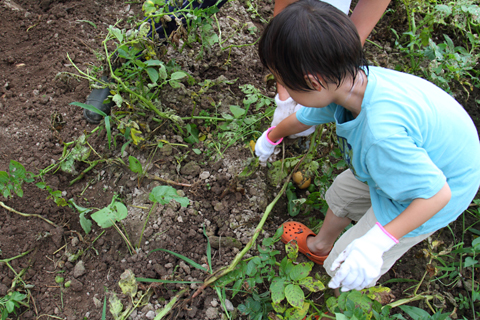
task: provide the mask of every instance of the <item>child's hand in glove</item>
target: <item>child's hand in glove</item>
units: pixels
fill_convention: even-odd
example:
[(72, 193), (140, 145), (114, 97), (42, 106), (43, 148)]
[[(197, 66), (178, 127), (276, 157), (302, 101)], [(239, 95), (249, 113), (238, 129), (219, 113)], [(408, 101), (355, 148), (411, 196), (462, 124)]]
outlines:
[(382, 255), (394, 246), (399, 241), (391, 235), (378, 223), (363, 236), (353, 241), (335, 260), (332, 265), (331, 270), (339, 269), (331, 280), (328, 285), (331, 288), (337, 288), (342, 287), (341, 291), (348, 291), (353, 289), (360, 290), (368, 286), (375, 278), (379, 276), (383, 262)]
[(265, 164), (270, 156), (274, 153), (274, 150), (276, 146), (282, 142), (283, 138), (282, 138), (275, 142), (270, 141), (268, 137), (268, 133), (275, 127), (271, 127), (265, 131), (257, 141), (255, 145), (255, 153), (259, 158), (259, 160), (261, 164)]
[[(276, 108), (274, 113), (273, 118), (271, 125), (273, 127), (277, 126), (279, 123), (292, 114), (298, 111), (303, 105), (298, 104), (290, 97), (286, 100), (283, 101), (279, 99), (278, 93), (275, 97)], [(295, 134), (289, 136), (289, 138), (297, 138), (303, 136), (307, 136), (311, 134), (315, 131), (315, 126), (312, 127), (302, 132)]]

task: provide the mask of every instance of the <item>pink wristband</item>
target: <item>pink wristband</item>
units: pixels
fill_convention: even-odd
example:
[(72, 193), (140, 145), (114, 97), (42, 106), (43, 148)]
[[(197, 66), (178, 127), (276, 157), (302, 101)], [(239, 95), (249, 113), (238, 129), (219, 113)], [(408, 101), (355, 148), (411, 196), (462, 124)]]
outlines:
[(268, 128), (266, 134), (266, 138), (269, 143), (273, 145), (277, 145), (281, 143), (283, 141), (283, 137), (281, 138), (276, 142), (272, 142), (268, 137), (269, 132), (277, 126), (275, 126)]
[(378, 222), (375, 224), (389, 237), (396, 243), (399, 243), (399, 241), (392, 235)]

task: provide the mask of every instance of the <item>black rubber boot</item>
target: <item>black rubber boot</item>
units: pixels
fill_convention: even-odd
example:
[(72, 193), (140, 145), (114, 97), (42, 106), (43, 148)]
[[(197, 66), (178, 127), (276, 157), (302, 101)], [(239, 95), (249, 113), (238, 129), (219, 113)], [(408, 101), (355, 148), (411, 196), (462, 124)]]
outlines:
[[(110, 114), (111, 108), (114, 104), (112, 102), (104, 103), (110, 93), (109, 87), (101, 89), (94, 89), (90, 94), (87, 99), (86, 103), (93, 106), (102, 111), (108, 115)], [(96, 124), (100, 123), (103, 118), (103, 116), (90, 110), (84, 109), (84, 117), (89, 123)], [(107, 76), (103, 76), (102, 79), (105, 83), (110, 81)]]

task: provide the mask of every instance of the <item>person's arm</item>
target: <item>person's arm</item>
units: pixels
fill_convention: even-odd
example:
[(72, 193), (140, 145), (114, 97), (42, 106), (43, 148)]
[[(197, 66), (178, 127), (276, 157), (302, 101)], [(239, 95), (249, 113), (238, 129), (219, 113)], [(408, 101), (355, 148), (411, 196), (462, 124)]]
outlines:
[(294, 134), (302, 132), (306, 130), (311, 127), (302, 123), (298, 120), (296, 116), (296, 112), (286, 118), (282, 121), (273, 129), (269, 132), (268, 137), (271, 141), (276, 141), (284, 137)]
[(431, 218), (443, 208), (447, 205), (451, 197), (451, 190), (446, 182), (443, 187), (433, 197), (426, 199), (418, 198), (412, 201), (408, 207), (399, 215), (389, 223), (383, 227), (379, 222), (363, 236), (353, 241), (335, 260), (332, 264), (331, 271), (338, 270), (330, 282), (328, 287), (335, 288), (342, 287), (342, 291), (348, 291), (353, 289), (360, 290), (364, 288), (374, 280), (379, 275), (383, 262), (382, 256), (396, 244), (399, 239), (423, 224)]
[(255, 145), (255, 153), (259, 158), (260, 163), (264, 165), (269, 158), (274, 152), (275, 147), (282, 141), (284, 137), (290, 135), (302, 132), (311, 127), (304, 124), (297, 120), (295, 112), (282, 121), (276, 126), (270, 128), (263, 133), (257, 141)]
[(359, 34), (362, 44), (364, 44), (367, 38), (385, 11), (391, 1), (392, 0), (359, 0), (353, 11), (352, 15), (350, 17), (352, 21), (355, 25)]
[(298, 0), (275, 0), (273, 16), (275, 17), (278, 14), (286, 7), (290, 4), (295, 2)]
[(419, 198), (412, 201), (408, 207), (403, 212), (390, 222), (384, 226), (385, 230), (397, 239), (399, 239), (420, 226), (426, 222), (447, 205), (451, 197), (451, 191), (447, 182), (441, 189), (439, 192), (429, 199), (423, 199)]

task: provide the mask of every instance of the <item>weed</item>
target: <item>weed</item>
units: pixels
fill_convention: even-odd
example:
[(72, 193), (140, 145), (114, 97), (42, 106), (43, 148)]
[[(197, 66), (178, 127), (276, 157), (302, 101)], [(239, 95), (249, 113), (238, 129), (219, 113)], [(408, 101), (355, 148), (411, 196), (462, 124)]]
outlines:
[(151, 213), (156, 204), (159, 203), (163, 205), (169, 204), (171, 200), (177, 201), (183, 207), (187, 207), (190, 202), (189, 198), (183, 197), (178, 195), (177, 190), (170, 186), (158, 186), (153, 188), (149, 195), (149, 200), (153, 202), (153, 204), (151, 207), (143, 226), (138, 245), (137, 247), (140, 248), (143, 235), (146, 226), (149, 219)]
[(0, 298), (0, 310), (1, 320), (5, 320), (8, 318), (9, 314), (16, 313), (15, 309), (19, 308), (21, 304), (22, 305), (26, 305), (24, 301), (25, 300), (27, 296), (18, 292), (10, 292), (5, 296)]
[[(293, 242), (286, 245), (287, 256), (281, 262), (277, 269), (277, 263), (275, 258), (280, 252), (274, 249), (274, 244), (279, 241), (284, 227), (280, 227), (273, 237), (263, 239), (262, 246), (258, 245), (258, 250), (260, 254), (241, 262), (235, 270), (219, 280), (215, 285), (224, 286), (233, 282), (232, 291), (232, 298), (242, 289), (250, 295), (244, 303), (238, 306), (239, 310), (251, 319), (259, 319), (266, 316), (271, 312), (275, 312), (277, 316), (287, 319), (303, 319), (311, 307), (315, 309), (313, 302), (306, 297), (302, 288), (306, 289), (311, 292), (317, 292), (325, 289), (324, 283), (309, 276), (314, 262), (296, 263), (298, 252), (298, 246)], [(269, 292), (259, 292), (260, 285), (265, 283), (269, 284)]]
[(0, 191), (4, 198), (9, 198), (13, 197), (14, 192), (18, 197), (23, 197), (23, 191), (22, 186), (24, 182), (29, 183), (34, 181), (32, 173), (25, 170), (24, 166), (18, 162), (10, 159), (9, 172), (0, 171)]

